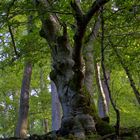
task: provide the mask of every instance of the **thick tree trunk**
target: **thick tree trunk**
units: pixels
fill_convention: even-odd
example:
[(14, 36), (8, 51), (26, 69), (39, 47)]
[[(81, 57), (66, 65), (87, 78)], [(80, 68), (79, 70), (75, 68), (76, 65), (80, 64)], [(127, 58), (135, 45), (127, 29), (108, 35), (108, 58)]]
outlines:
[[(77, 26), (75, 34), (73, 40), (74, 42), (73, 47), (71, 47), (68, 38), (67, 32), (67, 28), (65, 24), (60, 23), (60, 21), (56, 14), (52, 14), (48, 13), (46, 9), (51, 9), (51, 6), (48, 1), (42, 0), (38, 0), (36, 4), (40, 18), (42, 22), (42, 28), (39, 34), (46, 39), (49, 45), (51, 50), (53, 71), (50, 74), (51, 80), (55, 83), (60, 101), (62, 106), (63, 114), (60, 131), (59, 131), (61, 135), (65, 135), (72, 134), (79, 138), (84, 138), (87, 133), (95, 132), (95, 124), (94, 120), (95, 116), (95, 108), (93, 108), (90, 99), (91, 99), (90, 95), (88, 91), (84, 85), (84, 75), (82, 71), (83, 69), (81, 58), (82, 58), (81, 52), (84, 35), (86, 31), (86, 28), (93, 15), (99, 10), (100, 6), (104, 5), (108, 1), (104, 0), (98, 0), (93, 3), (87, 13), (83, 15), (83, 12), (78, 1), (71, 1), (71, 6), (73, 9), (73, 15), (76, 21)], [(59, 29), (61, 29), (59, 25), (63, 26), (63, 35)]]
[(84, 83), (87, 89), (91, 96), (95, 95), (94, 94), (94, 85), (93, 87), (94, 79), (94, 62), (93, 58), (94, 60), (93, 51), (93, 40), (96, 38), (93, 38), (93, 39), (90, 43), (86, 44), (84, 51), (85, 68), (85, 74)]
[(53, 63), (53, 67), (54, 69), (51, 73), (51, 79), (55, 82), (57, 89), (58, 95), (62, 106), (63, 114), (61, 126), (60, 130), (62, 135), (66, 135), (70, 133), (72, 133), (77, 137), (84, 137), (85, 133), (90, 132), (94, 132), (95, 130), (95, 124), (92, 117), (89, 112), (90, 110), (90, 99), (89, 95), (85, 95), (88, 93), (84, 93), (85, 91), (81, 89), (79, 91), (79, 87), (75, 86), (75, 84), (78, 75), (75, 74), (73, 70), (74, 62), (72, 58), (72, 50), (69, 45), (67, 41), (67, 40), (62, 37), (58, 38), (62, 41), (58, 42), (57, 53), (55, 56)]
[(51, 88), (52, 102), (52, 130), (56, 130), (60, 129), (61, 125), (61, 109), (60, 102), (58, 96), (57, 90), (54, 82), (52, 80), (51, 84)]
[(18, 137), (25, 138), (27, 135), (28, 119), (29, 102), (29, 97), (30, 83), (32, 71), (32, 66), (30, 62), (29, 62), (25, 64), (25, 68), (24, 71), (22, 84), (20, 98), (20, 102), (19, 113), (17, 125), (16, 130), (15, 136)]

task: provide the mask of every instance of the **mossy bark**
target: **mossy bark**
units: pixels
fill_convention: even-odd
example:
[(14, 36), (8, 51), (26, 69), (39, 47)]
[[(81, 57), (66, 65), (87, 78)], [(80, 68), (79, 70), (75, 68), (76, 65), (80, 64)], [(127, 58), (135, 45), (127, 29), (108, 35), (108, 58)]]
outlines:
[[(46, 39), (49, 45), (51, 50), (52, 60), (52, 66), (53, 68), (50, 74), (51, 80), (55, 83), (57, 90), (59, 99), (61, 103), (63, 114), (61, 125), (61, 127), (58, 133), (63, 136), (67, 135), (72, 134), (76, 137), (81, 138), (85, 138), (85, 135), (91, 133), (96, 133), (95, 123), (94, 119), (98, 120), (96, 116), (94, 104), (92, 104), (89, 92), (86, 92), (86, 89), (84, 87), (84, 75), (82, 69), (83, 69), (81, 52), (82, 46), (82, 42), (86, 29), (86, 27), (92, 16), (91, 15), (95, 13), (95, 11), (99, 9), (98, 5), (102, 5), (107, 2), (104, 0), (102, 1), (98, 1), (98, 3), (92, 3), (94, 5), (84, 17), (83, 13), (81, 10), (80, 5), (78, 5), (76, 1), (71, 1), (71, 5), (73, 9), (73, 15), (76, 20), (77, 24), (77, 28), (73, 39), (74, 43), (72, 48), (69, 42), (66, 25), (59, 22), (55, 14), (51, 14), (44, 10), (48, 9), (52, 9), (51, 8), (48, 1), (39, 1), (38, 6), (39, 15), (42, 22), (42, 28), (39, 34)], [(63, 34), (59, 30), (60, 25), (63, 26)]]
[(51, 79), (55, 82), (57, 89), (59, 98), (62, 106), (63, 114), (61, 127), (60, 132), (60, 134), (64, 135), (73, 134), (77, 137), (85, 137), (85, 134), (92, 132), (95, 132), (95, 123), (92, 116), (89, 114), (90, 110), (90, 104), (91, 104), (90, 100), (90, 96), (87, 95), (85, 88), (80, 88), (76, 85), (80, 83), (74, 84), (76, 83), (79, 76), (83, 76), (83, 73), (78, 73), (73, 70), (74, 62), (72, 58), (72, 50), (69, 45), (70, 44), (66, 40), (62, 39), (64, 37), (60, 38), (59, 39), (57, 43), (58, 43), (57, 52), (53, 61), (53, 70), (51, 73)]

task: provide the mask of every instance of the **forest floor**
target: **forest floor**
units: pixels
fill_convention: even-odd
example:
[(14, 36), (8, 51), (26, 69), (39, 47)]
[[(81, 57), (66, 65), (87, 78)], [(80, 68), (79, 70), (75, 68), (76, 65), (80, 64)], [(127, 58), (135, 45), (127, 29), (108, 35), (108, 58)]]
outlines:
[[(89, 135), (88, 138), (87, 136), (85, 140), (140, 140), (140, 127), (133, 127), (129, 128), (121, 128), (120, 131), (120, 135), (117, 139), (115, 136), (115, 134), (111, 134), (103, 136), (95, 135)], [(65, 137), (61, 137), (54, 134), (56, 133), (51, 133), (50, 131), (50, 133), (43, 135), (36, 135), (36, 134), (29, 137), (25, 139), (17, 138), (14, 137), (1, 139), (0, 140), (77, 140), (79, 139), (75, 138), (71, 135), (68, 137), (69, 136)]]

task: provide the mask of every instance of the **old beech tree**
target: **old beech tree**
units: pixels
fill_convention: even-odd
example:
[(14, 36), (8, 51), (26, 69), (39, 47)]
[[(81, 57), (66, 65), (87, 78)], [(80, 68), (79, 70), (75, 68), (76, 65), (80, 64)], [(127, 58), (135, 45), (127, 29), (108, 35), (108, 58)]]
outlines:
[[(94, 103), (91, 99), (90, 91), (86, 85), (88, 85), (84, 80), (86, 77), (85, 73), (87, 66), (83, 71), (83, 66), (85, 62), (82, 53), (82, 48), (84, 45), (84, 40), (85, 34), (87, 30), (87, 27), (90, 21), (94, 16), (100, 9), (102, 7), (109, 1), (107, 0), (97, 0), (92, 3), (88, 11), (84, 13), (80, 5), (80, 1), (76, 0), (73, 0), (70, 2), (72, 14), (75, 20), (75, 31), (73, 39), (73, 45), (69, 40), (69, 35), (67, 31), (67, 27), (66, 23), (61, 23), (58, 15), (51, 13), (53, 12), (47, 12), (52, 10), (51, 7), (52, 3), (48, 0), (36, 0), (35, 5), (39, 16), (42, 23), (42, 27), (40, 31), (40, 36), (46, 39), (50, 48), (51, 52), (52, 60), (52, 70), (50, 74), (50, 78), (55, 84), (57, 88), (58, 95), (61, 103), (63, 112), (63, 116), (61, 122), (61, 127), (59, 131), (60, 134), (65, 135), (71, 133), (78, 137), (85, 137), (86, 134), (98, 131), (101, 121), (98, 116), (94, 107)], [(94, 75), (90, 75), (86, 74), (90, 77)]]

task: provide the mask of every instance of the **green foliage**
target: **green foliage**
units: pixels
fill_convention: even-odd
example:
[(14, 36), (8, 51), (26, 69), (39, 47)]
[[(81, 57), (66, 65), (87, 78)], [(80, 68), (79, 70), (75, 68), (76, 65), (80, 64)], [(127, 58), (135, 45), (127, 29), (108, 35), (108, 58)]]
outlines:
[[(0, 137), (4, 136), (9, 137), (14, 135), (15, 128), (17, 121), (18, 110), (19, 106), (19, 102), (20, 90), (22, 78), (23, 70), (23, 66), (20, 65), (22, 64), (18, 64), (11, 67), (6, 68), (8, 69), (2, 70), (0, 72), (1, 76), (0, 83), (0, 112), (1, 110), (0, 119), (1, 123), (0, 128)], [(45, 133), (43, 121), (45, 119), (47, 119), (49, 123), (49, 130), (51, 127), (51, 95), (48, 88), (49, 88), (49, 80), (47, 80), (49, 69), (48, 67), (44, 67), (40, 68), (38, 65), (34, 65), (32, 77), (31, 88), (30, 102), (29, 121), (29, 133), (31, 134), (35, 133), (37, 134), (41, 134)], [(44, 85), (43, 89), (41, 89), (40, 77), (41, 71), (43, 79), (42, 80)]]
[[(33, 71), (31, 83), (30, 108), (29, 117), (29, 133), (43, 134), (44, 132), (43, 120), (48, 118), (49, 124), (49, 128), (51, 128), (51, 96), (49, 90), (49, 80), (48, 80), (50, 69), (51, 54), (48, 45), (44, 39), (40, 38), (39, 32), (41, 25), (38, 15), (36, 14), (34, 5), (28, 0), (16, 0), (13, 4), (13, 0), (1, 0), (0, 3), (0, 78), (0, 123), (0, 137), (4, 137), (13, 136), (16, 124), (19, 105), (19, 100), (24, 64), (25, 60), (31, 60), (33, 65)], [(104, 42), (105, 50), (105, 63), (106, 67), (111, 73), (111, 77), (110, 86), (112, 95), (121, 114), (121, 127), (139, 126), (140, 122), (140, 114), (139, 107), (129, 83), (127, 76), (122, 69), (119, 61), (112, 48), (112, 44), (118, 51), (123, 61), (128, 67), (136, 83), (137, 88), (140, 89), (140, 43), (139, 39), (140, 33), (140, 28), (139, 24), (140, 20), (140, 7), (139, 9), (140, 1), (138, 0), (111, 0), (104, 8), (104, 15), (105, 26), (104, 30), (105, 34)], [(59, 1), (51, 1), (51, 7), (48, 11), (48, 13), (56, 13), (61, 23), (65, 22), (67, 26), (70, 43), (73, 44), (73, 37), (75, 29), (75, 21), (72, 14), (72, 10), (70, 4), (70, 0), (63, 0)], [(98, 63), (101, 59), (100, 52), (101, 34), (100, 30), (98, 36), (94, 44), (95, 47), (94, 52), (95, 57)], [(89, 8), (94, 0), (81, 0), (81, 7), (85, 13)], [(8, 27), (9, 25), (12, 28), (16, 49), (20, 56), (16, 56), (11, 36)], [(28, 34), (28, 20), (29, 15), (33, 16), (32, 32)], [(86, 35), (90, 34), (94, 23), (98, 15), (95, 15), (95, 18), (89, 23)], [(110, 111), (111, 124), (115, 125), (116, 117), (114, 112), (111, 106)], [(93, 111), (95, 111), (95, 107), (93, 104)], [(94, 134), (91, 139), (96, 137)], [(85, 94), (87, 92), (85, 88), (84, 90)], [(86, 100), (90, 100), (88, 96)], [(95, 87), (95, 93), (97, 90)]]
[[(139, 105), (129, 84), (128, 78), (127, 78), (125, 74), (122, 70), (119, 72), (113, 71), (111, 75), (112, 82), (111, 83), (111, 88), (113, 96), (114, 101), (115, 99), (116, 104), (120, 111), (121, 119), (121, 123), (120, 121), (121, 127), (127, 128), (133, 126), (138, 127), (140, 123), (139, 114), (140, 116)], [(111, 106), (110, 111), (111, 124), (115, 124), (115, 113)]]

